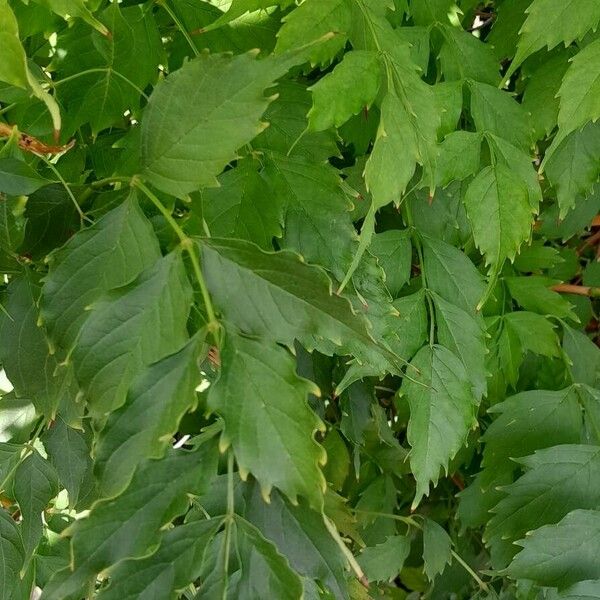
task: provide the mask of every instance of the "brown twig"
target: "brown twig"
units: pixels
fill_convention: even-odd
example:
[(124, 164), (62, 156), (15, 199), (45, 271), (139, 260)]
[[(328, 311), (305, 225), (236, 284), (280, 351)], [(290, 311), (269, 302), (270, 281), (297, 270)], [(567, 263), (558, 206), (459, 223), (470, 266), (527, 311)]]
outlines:
[[(18, 144), (21, 149), (25, 151), (37, 154), (59, 154), (69, 150), (76, 144), (74, 139), (64, 145), (49, 145), (41, 141), (34, 137), (22, 132), (18, 132)], [(17, 126), (0, 123), (0, 137), (10, 137)]]
[(595, 287), (571, 284), (558, 284), (551, 287), (552, 290), (561, 293), (566, 293), (590, 297), (600, 297), (600, 287)]

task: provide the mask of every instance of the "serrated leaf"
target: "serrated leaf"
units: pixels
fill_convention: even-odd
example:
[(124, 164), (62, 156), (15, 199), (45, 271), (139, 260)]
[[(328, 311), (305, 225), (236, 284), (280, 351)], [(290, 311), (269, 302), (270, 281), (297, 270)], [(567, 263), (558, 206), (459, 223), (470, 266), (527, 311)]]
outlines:
[(533, 212), (530, 204), (528, 191), (524, 183), (513, 171), (501, 164), (496, 164), (484, 168), (469, 185), (464, 200), (466, 211), (473, 228), (473, 235), (476, 244), (486, 258), (486, 264), (498, 267), (507, 259), (513, 260), (518, 251), (520, 245), (530, 237)]
[(410, 6), (410, 12), (415, 22), (419, 25), (429, 25), (432, 23), (446, 23), (454, 5), (454, 0), (412, 0)]
[(427, 282), (429, 287), (447, 301), (455, 304), (470, 314), (474, 314), (476, 306), (484, 292), (485, 286), (482, 276), (466, 255), (458, 249), (447, 243), (429, 236), (421, 235), (424, 251), (424, 257), (427, 275)]
[(222, 444), (231, 444), (241, 473), (246, 477), (249, 472), (257, 479), (266, 498), (276, 486), (295, 503), (298, 494), (305, 496), (316, 510), (322, 508), (325, 480), (320, 468), (326, 459), (325, 452), (313, 438), (316, 431), (323, 429), (323, 425), (307, 404), (307, 393), (318, 393), (315, 385), (296, 376), (294, 360), (287, 351), (271, 343), (247, 338), (229, 331), (221, 352), (221, 372), (218, 380), (209, 390), (208, 407), (223, 416), (224, 426)]
[[(558, 92), (560, 99), (560, 107), (558, 117), (559, 131), (547, 154), (551, 153), (567, 135), (581, 128), (589, 121), (595, 122), (600, 116), (600, 64), (600, 40), (596, 40), (584, 47), (572, 60)], [(600, 8), (597, 15), (600, 20)]]
[(64, 393), (65, 374), (57, 372), (59, 368), (58, 361), (52, 356), (43, 330), (37, 325), (38, 317), (37, 301), (39, 297), (40, 289), (33, 273), (26, 272), (21, 276), (12, 279), (8, 287), (8, 295), (4, 304), (4, 310), (0, 315), (0, 359), (7, 376), (13, 385), (17, 397), (29, 399), (35, 406), (37, 411), (49, 418), (53, 417), (60, 400)]
[(466, 179), (477, 172), (480, 165), (481, 145), (482, 137), (480, 133), (464, 131), (456, 131), (447, 135), (439, 147), (439, 152), (437, 161), (436, 180), (437, 185), (444, 187), (454, 181)]
[(382, 207), (393, 201), (399, 203), (402, 195), (415, 170), (417, 149), (415, 137), (411, 129), (411, 123), (405, 108), (396, 94), (388, 93), (382, 101), (380, 122), (376, 140), (371, 154), (366, 164), (364, 176), (367, 187), (372, 196), (375, 209)]
[(532, 352), (539, 355), (551, 357), (559, 356), (560, 352), (558, 338), (553, 325), (546, 317), (532, 312), (524, 311), (517, 311), (508, 313), (503, 316), (503, 321), (504, 327), (516, 335), (524, 351)]
[(397, 297), (401, 289), (408, 281), (410, 277), (412, 253), (412, 247), (410, 239), (410, 232), (407, 230), (389, 230), (384, 232), (374, 234), (369, 250), (377, 259), (378, 263), (384, 271), (385, 275), (385, 284), (391, 295)]
[(236, 168), (227, 171), (219, 177), (219, 188), (206, 188), (193, 197), (193, 210), (199, 212), (212, 236), (219, 237), (233, 237), (250, 241), (267, 250), (272, 248), (272, 237), (281, 237), (282, 208), (276, 196), (272, 193), (263, 177), (247, 161), (243, 161)]
[(282, 53), (299, 47), (330, 33), (335, 34), (332, 38), (315, 46), (309, 53), (311, 64), (328, 64), (346, 42), (346, 34), (351, 24), (351, 15), (349, 7), (345, 0), (307, 0), (284, 17), (284, 23), (277, 35), (276, 53)]
[(43, 459), (39, 452), (35, 451), (20, 463), (15, 472), (14, 487), (14, 494), (23, 518), (22, 525), (22, 533), (25, 556), (30, 557), (35, 550), (42, 536), (43, 530), (42, 513), (46, 508), (51, 499), (57, 495), (59, 490), (58, 477), (56, 471), (47, 460)]
[(497, 87), (483, 83), (475, 82), (470, 82), (469, 87), (471, 94), (471, 114), (478, 131), (492, 133), (506, 140), (522, 150), (527, 151), (531, 145), (532, 129), (528, 118), (521, 105), (512, 98), (507, 92), (499, 90)]
[(68, 492), (70, 506), (74, 507), (90, 493), (93, 487), (92, 476), (92, 460), (90, 454), (90, 449), (82, 432), (68, 426), (60, 417), (55, 421), (53, 426), (43, 433), (42, 439), (50, 462), (57, 472), (60, 482)]
[(404, 380), (401, 390), (408, 400), (411, 415), (408, 427), (407, 438), (411, 446), (410, 459), (411, 470), (417, 482), (417, 488), (413, 506), (417, 506), (423, 496), (428, 495), (430, 482), (436, 485), (442, 468), (447, 469), (449, 460), (453, 458), (464, 443), (468, 432), (473, 423), (475, 403), (464, 366), (452, 352), (441, 345), (424, 346), (412, 360), (411, 365), (419, 370), (413, 381)]
[(283, 206), (284, 222), (284, 237), (280, 246), (300, 253), (308, 262), (318, 264), (330, 270), (338, 280), (342, 279), (351, 262), (355, 248), (357, 237), (351, 218), (351, 204), (341, 188), (341, 182), (338, 174), (330, 165), (319, 165), (300, 157), (287, 157), (273, 154), (267, 164), (264, 174), (278, 203)]
[(496, 465), (510, 458), (519, 458), (532, 453), (536, 450), (559, 444), (576, 444), (581, 440), (582, 416), (577, 394), (575, 388), (570, 387), (559, 391), (535, 390), (519, 393), (492, 407), (490, 412), (499, 414), (488, 428), (483, 437), (485, 444), (483, 463), (486, 467)]
[(563, 588), (584, 580), (600, 578), (600, 567), (596, 558), (600, 549), (600, 512), (595, 510), (573, 510), (556, 525), (547, 525), (536, 530), (526, 539), (518, 542), (523, 548), (508, 568), (508, 573), (511, 577), (531, 579), (540, 585)]
[(575, 205), (577, 197), (589, 193), (600, 175), (600, 165), (597, 158), (600, 153), (600, 123), (590, 123), (580, 130), (572, 132), (557, 147), (547, 161), (545, 169), (548, 179), (556, 190), (560, 211), (560, 216), (564, 217)]
[(201, 494), (206, 490), (211, 478), (216, 471), (217, 451), (214, 442), (207, 441), (195, 452), (173, 451), (161, 460), (146, 460), (139, 468), (125, 491), (116, 498), (96, 503), (88, 517), (76, 522), (69, 531), (72, 537), (72, 570), (58, 572), (43, 591), (48, 600), (61, 600), (78, 591), (89, 577), (127, 558), (143, 557), (158, 540), (159, 530), (187, 508), (187, 494)]
[(16, 524), (4, 508), (0, 508), (0, 589), (1, 597), (9, 599), (12, 597), (13, 591), (18, 584), (20, 578), (19, 574), (24, 560), (24, 550), (20, 534)]
[(3, 57), (2, 63), (0, 67), (0, 81), (2, 81), (24, 89), (28, 89), (29, 85), (27, 73), (26, 56), (23, 47), (20, 42), (18, 24), (14, 14), (7, 0), (0, 0), (0, 53)]
[(269, 505), (262, 499), (258, 485), (253, 484), (246, 496), (244, 516), (259, 529), (266, 538), (274, 543), (277, 548), (289, 561), (293, 569), (301, 575), (320, 580), (336, 596), (345, 600), (349, 598), (345, 574), (346, 561), (338, 546), (329, 533), (320, 514), (311, 510), (304, 503), (294, 506), (284, 500), (277, 492), (273, 493)]
[(436, 576), (444, 571), (446, 565), (452, 561), (451, 548), (452, 542), (447, 532), (437, 523), (430, 519), (425, 519), (423, 525), (423, 552), (424, 570), (429, 580), (433, 581)]
[(343, 59), (332, 72), (321, 79), (309, 89), (312, 91), (313, 105), (308, 114), (309, 127), (316, 131), (321, 131), (334, 126), (339, 127), (353, 115), (364, 109), (368, 109), (375, 99), (379, 89), (381, 78), (381, 68), (379, 56), (375, 53), (370, 51), (354, 50), (345, 54)]
[(283, 156), (303, 157), (314, 164), (327, 162), (329, 158), (339, 156), (339, 150), (337, 144), (338, 138), (334, 130), (320, 131), (309, 131), (308, 113), (312, 105), (311, 93), (303, 83), (292, 80), (280, 80), (276, 88), (277, 98), (267, 108), (264, 114), (264, 118), (270, 125), (253, 140), (252, 147)]
[(239, 555), (242, 574), (236, 587), (236, 598), (243, 600), (253, 600), (257, 598), (275, 598), (283, 600), (300, 600), (303, 596), (303, 586), (299, 576), (290, 567), (289, 563), (278, 551), (274, 544), (265, 538), (257, 528), (244, 519), (237, 517), (235, 523), (237, 548)]
[(563, 323), (563, 341), (562, 346), (564, 351), (570, 362), (569, 369), (573, 383), (579, 383), (588, 385), (592, 387), (598, 387), (598, 383), (600, 378), (600, 350), (588, 336), (586, 333), (574, 329)]
[(264, 253), (252, 244), (243, 241), (211, 238), (201, 241), (205, 275), (209, 289), (226, 317), (245, 333), (277, 341), (291, 347), (297, 338), (307, 349), (317, 348), (326, 353), (341, 352), (355, 355), (360, 361), (370, 362), (376, 370), (386, 364), (386, 369), (395, 370), (399, 359), (392, 353), (376, 346), (369, 334), (365, 320), (353, 313), (348, 300), (331, 294), (331, 283), (321, 269), (304, 264), (291, 252)]
[(572, 305), (562, 296), (557, 292), (550, 289), (553, 281), (541, 276), (531, 276), (527, 277), (506, 277), (505, 280), (511, 295), (517, 303), (521, 305), (524, 309), (544, 315), (552, 315), (561, 318), (568, 318), (576, 320), (576, 316), (572, 309)]
[(600, 7), (595, 0), (534, 0), (526, 10), (527, 17), (519, 33), (520, 35), (515, 56), (505, 77), (508, 78), (524, 61), (528, 56), (545, 47), (551, 49), (562, 42), (567, 46), (576, 40), (581, 40), (588, 31), (596, 29), (600, 20)]
[(0, 158), (0, 191), (13, 196), (22, 195), (30, 195), (38, 189), (50, 183), (48, 180), (38, 175), (36, 171), (25, 162), (14, 158)]
[(40, 304), (40, 317), (52, 340), (63, 350), (70, 350), (87, 315), (86, 309), (105, 292), (131, 282), (136, 276), (155, 262), (160, 256), (158, 242), (150, 224), (141, 211), (134, 196), (130, 196), (127, 200), (106, 214), (93, 225), (75, 235), (60, 249), (51, 256), (49, 272), (45, 279)]
[(216, 518), (192, 522), (174, 527), (163, 535), (158, 550), (146, 558), (134, 560), (125, 560), (110, 571), (111, 585), (99, 592), (98, 600), (122, 600), (128, 598), (139, 597), (152, 592), (158, 597), (171, 598), (175, 589), (182, 589), (198, 578), (204, 566), (208, 544), (221, 525), (221, 519)]
[[(218, 185), (216, 177), (230, 161), (236, 158), (236, 151), (265, 129), (259, 120), (271, 100), (263, 92), (295, 62), (284, 57), (256, 60), (253, 52), (232, 57), (221, 55), (204, 54), (190, 61), (171, 75), (155, 89), (146, 108), (142, 125), (142, 147), (141, 162), (144, 176), (156, 187), (166, 193), (182, 197), (202, 187)], [(193, 105), (188, 104), (190, 94), (196, 99)]]
[(123, 122), (123, 114), (127, 111), (137, 114), (144, 89), (150, 84), (155, 84), (159, 74), (158, 65), (164, 61), (164, 53), (158, 28), (151, 12), (140, 5), (125, 7), (113, 2), (99, 16), (103, 28), (111, 33), (107, 37), (94, 32), (90, 35), (81, 36), (87, 28), (82, 25), (74, 28), (70, 34), (65, 35), (60, 45), (66, 54), (65, 59), (57, 62), (57, 68), (68, 77), (84, 73), (59, 87), (58, 94), (67, 109), (64, 122), (74, 129), (88, 122), (94, 134), (105, 129)]
[(447, 301), (440, 296), (434, 293), (433, 298), (436, 309), (436, 319), (438, 339), (439, 343), (450, 350), (461, 359), (471, 384), (475, 399), (480, 400), (486, 392), (486, 377), (485, 358), (486, 350), (484, 325), (481, 318), (477, 318), (452, 303)]
[(589, 580), (579, 582), (559, 592), (555, 596), (556, 600), (597, 600), (600, 596), (600, 580)]
[(399, 535), (389, 537), (382, 543), (372, 547), (366, 547), (358, 557), (358, 562), (364, 570), (368, 580), (378, 582), (391, 580), (398, 576), (410, 551), (411, 543), (411, 539), (407, 536), (400, 536)]
[(600, 448), (592, 445), (560, 445), (537, 451), (532, 455), (518, 460), (527, 471), (514, 483), (502, 489), (504, 497), (493, 510), (493, 515), (486, 527), (485, 539), (493, 544), (495, 538), (509, 539), (513, 540), (522, 538), (526, 533), (543, 525), (556, 523), (572, 510), (580, 508), (596, 508), (600, 501)]
[(446, 81), (470, 79), (492, 85), (497, 85), (500, 79), (499, 74), (499, 63), (491, 46), (482, 42), (470, 33), (449, 24), (438, 27), (443, 37), (444, 41), (439, 54), (442, 72)]
[(84, 394), (90, 411), (98, 415), (114, 410), (123, 404), (129, 385), (142, 368), (181, 348), (188, 338), (186, 326), (192, 298), (192, 289), (186, 275), (181, 252), (174, 251), (156, 262), (129, 285), (108, 293), (93, 306), (89, 316), (84, 324), (72, 354), (72, 359), (76, 377)]
[(86, 5), (86, 0), (36, 0), (41, 4), (45, 6), (63, 18), (73, 17), (80, 18), (94, 28), (100, 33), (105, 36), (111, 35), (109, 31), (101, 22), (96, 19)]
[(115, 495), (126, 487), (139, 463), (145, 459), (162, 457), (184, 414), (198, 404), (195, 390), (201, 380), (199, 365), (203, 341), (203, 335), (197, 335), (180, 350), (149, 366), (132, 382), (124, 404), (110, 415), (96, 442), (95, 449), (95, 471), (100, 481), (101, 493), (105, 496)]

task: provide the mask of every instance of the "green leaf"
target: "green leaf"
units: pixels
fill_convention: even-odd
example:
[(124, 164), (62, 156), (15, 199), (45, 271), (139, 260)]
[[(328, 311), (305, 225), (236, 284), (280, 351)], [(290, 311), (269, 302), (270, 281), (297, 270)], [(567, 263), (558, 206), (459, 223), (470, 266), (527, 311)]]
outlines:
[(209, 389), (208, 406), (223, 416), (224, 424), (221, 447), (232, 445), (241, 475), (245, 480), (250, 472), (260, 484), (263, 496), (267, 499), (273, 487), (277, 487), (295, 503), (298, 494), (304, 496), (316, 510), (322, 508), (325, 480), (319, 466), (325, 464), (326, 454), (313, 438), (316, 431), (323, 430), (323, 425), (307, 404), (307, 393), (319, 394), (318, 388), (310, 382), (299, 378), (295, 373), (295, 361), (286, 350), (270, 343), (244, 337), (229, 330), (221, 355), (222, 366), (218, 381)]
[(6, 510), (0, 507), (0, 592), (3, 598), (10, 599), (14, 590), (20, 579), (20, 572), (24, 559), (24, 552), (22, 540), (16, 524)]
[(17, 21), (13, 12), (7, 0), (0, 0), (0, 53), (3, 58), (0, 68), (0, 81), (25, 89), (29, 89), (29, 84), (25, 51), (19, 38), (19, 30)]
[(413, 381), (404, 380), (401, 391), (407, 397), (410, 408), (410, 419), (408, 427), (407, 438), (411, 446), (410, 459), (411, 469), (417, 482), (417, 487), (413, 507), (417, 506), (421, 499), (429, 493), (429, 483), (437, 484), (441, 468), (447, 469), (449, 460), (453, 458), (465, 442), (467, 434), (473, 424), (475, 403), (464, 366), (450, 350), (438, 345), (423, 347), (411, 361), (411, 365), (419, 370)]
[(485, 359), (486, 349), (485, 338), (486, 332), (481, 318), (476, 318), (461, 308), (447, 301), (437, 294), (432, 293), (436, 311), (436, 318), (438, 341), (461, 359), (471, 384), (474, 397), (479, 401), (486, 392), (486, 376)]
[(19, 461), (23, 447), (18, 444), (13, 444), (4, 442), (0, 442), (0, 484), (3, 485), (6, 479), (12, 471), (17, 465)]
[(411, 543), (411, 539), (407, 536), (400, 536), (398, 535), (389, 537), (382, 543), (376, 546), (365, 548), (358, 557), (358, 562), (364, 570), (369, 581), (389, 581), (398, 576), (410, 551)]
[(449, 24), (438, 27), (444, 39), (439, 56), (443, 74), (446, 81), (470, 79), (492, 85), (497, 85), (500, 79), (499, 74), (499, 64), (493, 49), (489, 44), (485, 44), (470, 33)]
[(563, 588), (581, 581), (600, 578), (600, 567), (596, 559), (600, 548), (600, 512), (593, 510), (573, 510), (556, 525), (547, 525), (535, 531), (526, 539), (518, 542), (523, 548), (508, 568), (508, 573), (511, 577), (531, 579), (540, 585)]
[(181, 348), (188, 338), (186, 325), (192, 297), (192, 289), (186, 275), (181, 252), (175, 251), (160, 259), (130, 284), (108, 293), (91, 307), (90, 315), (83, 325), (72, 356), (76, 376), (91, 412), (98, 416), (117, 408), (124, 403), (128, 387), (134, 378), (144, 367)]
[(552, 315), (561, 318), (569, 318), (577, 320), (576, 316), (572, 309), (572, 304), (557, 292), (553, 291), (549, 288), (553, 281), (541, 276), (530, 276), (528, 277), (506, 277), (505, 280), (511, 295), (524, 309), (544, 315)]
[(581, 409), (576, 391), (572, 386), (559, 391), (535, 390), (519, 393), (492, 407), (491, 412), (498, 415), (487, 429), (483, 437), (485, 444), (483, 465), (490, 468), (511, 458), (519, 458), (532, 453), (536, 450), (559, 444), (575, 444), (581, 441), (582, 421)]
[(116, 495), (126, 487), (139, 463), (148, 458), (161, 458), (175, 433), (183, 415), (197, 406), (197, 400), (195, 391), (201, 380), (199, 365), (204, 336), (198, 334), (180, 350), (153, 364), (146, 369), (132, 382), (124, 404), (110, 415), (96, 442), (95, 451), (95, 471), (100, 481), (101, 493), (106, 496)]
[(519, 341), (524, 351), (528, 351), (542, 356), (555, 357), (559, 356), (560, 352), (558, 338), (553, 325), (546, 317), (531, 312), (523, 311), (516, 311), (508, 313), (503, 316), (503, 323), (505, 328), (515, 334)]
[(24, 549), (26, 557), (30, 557), (38, 545), (43, 533), (42, 513), (46, 508), (51, 499), (57, 495), (59, 490), (58, 477), (56, 471), (47, 460), (43, 459), (39, 452), (35, 451), (20, 463), (15, 472), (14, 487), (14, 494), (23, 518), (21, 531), (23, 539)]
[(514, 483), (501, 489), (505, 496), (493, 510), (493, 516), (487, 524), (485, 538), (492, 543), (497, 538), (514, 540), (522, 538), (526, 533), (543, 525), (556, 523), (572, 510), (580, 508), (596, 508), (600, 501), (600, 448), (592, 445), (561, 445), (537, 451), (531, 456), (518, 460), (526, 469), (526, 473)]
[(385, 284), (391, 295), (397, 297), (401, 289), (410, 279), (412, 252), (412, 247), (410, 239), (410, 232), (407, 230), (389, 230), (384, 232), (375, 234), (372, 239), (370, 247), (370, 251), (377, 259), (379, 265), (383, 268), (385, 275)]
[(588, 385), (592, 387), (598, 387), (600, 376), (600, 350), (588, 336), (583, 332), (574, 329), (563, 323), (563, 349), (570, 362), (569, 369), (573, 383), (579, 383)]
[(391, 202), (399, 203), (402, 196), (415, 170), (417, 149), (415, 136), (411, 130), (410, 119), (402, 102), (395, 93), (388, 93), (383, 100), (379, 128), (374, 146), (365, 168), (364, 177), (368, 189), (372, 195), (375, 209), (381, 208)]
[(378, 347), (371, 338), (365, 321), (353, 312), (348, 300), (331, 294), (331, 283), (320, 268), (306, 265), (295, 255), (289, 252), (265, 253), (252, 244), (238, 240), (209, 238), (201, 241), (205, 275), (209, 289), (226, 318), (245, 333), (277, 341), (291, 347), (296, 338), (309, 350), (316, 348), (325, 353), (340, 353), (354, 354), (359, 361), (372, 364), (374, 368), (397, 369), (398, 358), (386, 349)]
[(342, 189), (338, 173), (328, 165), (320, 165), (302, 158), (287, 157), (278, 155), (272, 155), (264, 174), (271, 187), (271, 194), (283, 205), (284, 221), (284, 237), (281, 246), (299, 253), (310, 263), (316, 263), (330, 270), (338, 280), (342, 279), (352, 260), (357, 238), (350, 212), (352, 206)]
[(236, 538), (242, 574), (236, 588), (236, 598), (243, 600), (253, 600), (257, 598), (275, 598), (285, 600), (300, 600), (303, 596), (303, 586), (299, 576), (291, 569), (289, 563), (278, 551), (274, 544), (265, 538), (255, 526), (244, 519), (237, 517), (235, 523)]
[(86, 499), (91, 492), (94, 484), (91, 479), (92, 460), (90, 454), (90, 450), (87, 439), (82, 432), (68, 426), (62, 419), (58, 418), (51, 427), (43, 434), (42, 439), (50, 462), (57, 472), (60, 482), (68, 492), (70, 506), (74, 507)]
[(434, 22), (441, 23), (446, 23), (448, 20), (448, 16), (452, 11), (454, 4), (454, 0), (426, 0), (418, 1), (411, 1), (410, 12), (414, 20), (417, 25), (429, 25)]
[(588, 31), (596, 29), (600, 20), (600, 8), (595, 0), (534, 0), (526, 10), (527, 18), (521, 30), (516, 54), (504, 78), (508, 78), (524, 61), (528, 57), (546, 46), (550, 50), (562, 42), (567, 46), (576, 40), (581, 40)]
[(0, 191), (10, 195), (29, 195), (51, 182), (39, 176), (26, 162), (12, 158), (0, 158)]
[[(66, 53), (65, 60), (57, 62), (57, 68), (67, 77), (78, 76), (58, 87), (58, 94), (68, 110), (64, 120), (73, 130), (88, 122), (94, 134), (112, 126), (123, 123), (123, 115), (127, 110), (137, 115), (144, 89), (150, 84), (155, 84), (158, 76), (158, 65), (165, 62), (159, 31), (151, 12), (139, 5), (122, 8), (119, 3), (112, 3), (99, 17), (111, 33), (108, 37), (95, 32), (90, 35), (81, 36), (86, 29), (83, 25), (66, 34), (62, 45)], [(76, 53), (78, 60), (71, 53)]]
[[(279, 77), (284, 74), (292, 61), (286, 58), (257, 60), (254, 53), (232, 56), (204, 54), (187, 63), (171, 75), (155, 89), (146, 108), (142, 125), (142, 148), (141, 161), (144, 175), (155, 187), (166, 193), (182, 197), (202, 187), (218, 185), (216, 177), (231, 160), (235, 159), (237, 149), (249, 142), (266, 127), (259, 119), (273, 98), (267, 98), (263, 92)], [(187, 101), (191, 95), (195, 100), (192, 106)]]
[(111, 583), (109, 587), (102, 590), (98, 596), (98, 600), (121, 600), (125, 598), (141, 597), (152, 592), (158, 597), (171, 597), (174, 589), (182, 589), (199, 577), (205, 564), (207, 547), (221, 525), (221, 519), (216, 518), (183, 524), (166, 531), (161, 540), (158, 550), (146, 558), (123, 561), (110, 571)]
[(144, 557), (157, 542), (161, 528), (187, 509), (187, 494), (199, 495), (206, 490), (216, 469), (217, 452), (214, 443), (206, 442), (195, 452), (173, 451), (161, 460), (147, 460), (140, 466), (126, 490), (119, 497), (96, 503), (87, 518), (76, 521), (69, 531), (72, 537), (72, 569), (66, 572), (59, 572), (43, 591), (49, 600), (61, 600), (78, 591), (89, 577), (127, 558)]
[(280, 80), (276, 88), (277, 97), (268, 107), (264, 114), (264, 118), (270, 125), (253, 140), (252, 147), (283, 156), (303, 157), (314, 164), (327, 162), (331, 156), (339, 156), (338, 138), (334, 130), (318, 131), (309, 130), (308, 113), (312, 105), (312, 95), (308, 89), (303, 83), (292, 80)]
[(444, 571), (446, 565), (452, 561), (451, 548), (452, 543), (448, 534), (439, 524), (432, 520), (427, 518), (423, 524), (423, 552), (424, 570), (429, 580), (433, 581), (436, 576)]
[(44, 282), (40, 304), (40, 317), (53, 342), (62, 350), (70, 350), (87, 315), (86, 309), (101, 297), (103, 293), (131, 282), (136, 276), (155, 262), (160, 256), (158, 242), (150, 224), (141, 211), (133, 194), (124, 202), (106, 214), (93, 225), (75, 235), (49, 259), (50, 268)]
[(198, 195), (193, 195), (193, 210), (200, 214), (212, 236), (219, 237), (233, 237), (253, 242), (265, 250), (272, 249), (272, 238), (282, 236), (281, 219), (281, 206), (277, 199), (273, 197), (266, 182), (248, 161), (242, 161), (236, 168), (225, 172), (219, 178), (220, 187), (203, 189)]
[(533, 213), (529, 200), (528, 190), (523, 182), (513, 171), (501, 164), (495, 164), (484, 168), (469, 185), (464, 200), (466, 211), (472, 225), (474, 239), (477, 246), (485, 256), (487, 264), (498, 268), (506, 258), (513, 260), (523, 242), (530, 238)]
[(34, 278), (34, 273), (25, 273), (20, 277), (12, 279), (8, 287), (8, 296), (4, 305), (5, 311), (0, 314), (0, 358), (7, 376), (13, 385), (17, 397), (29, 399), (34, 405), (38, 413), (52, 418), (61, 399), (64, 395), (65, 373), (59, 370), (58, 360), (50, 353), (48, 344), (43, 330), (37, 325), (38, 319), (37, 301), (39, 297), (40, 289)]
[(588, 581), (581, 581), (563, 590), (556, 595), (556, 600), (596, 600), (600, 595), (600, 580), (592, 580)]
[(524, 92), (522, 103), (523, 107), (531, 116), (534, 128), (535, 139), (540, 139), (551, 133), (558, 121), (559, 101), (557, 94), (566, 71), (569, 65), (570, 52), (566, 50), (561, 50), (552, 55), (548, 56), (531, 75)]
[(285, 500), (276, 492), (272, 494), (270, 504), (265, 503), (260, 493), (259, 486), (255, 484), (251, 486), (246, 498), (244, 516), (259, 529), (266, 538), (275, 544), (277, 548), (289, 561), (292, 568), (301, 575), (319, 580), (328, 587), (336, 597), (347, 599), (348, 595), (345, 573), (346, 563), (345, 557), (325, 526), (322, 515), (309, 509), (304, 502), (295, 507)]
[(427, 276), (427, 282), (429, 287), (447, 301), (452, 303), (470, 314), (474, 314), (476, 306), (484, 292), (485, 286), (482, 276), (466, 255), (458, 249), (440, 240), (421, 234), (424, 252), (424, 259)]
[(463, 180), (476, 173), (480, 167), (481, 144), (482, 137), (480, 133), (464, 131), (455, 131), (446, 136), (444, 140), (439, 147), (439, 153), (437, 161), (436, 181), (437, 185), (444, 187), (456, 180)]
[(310, 88), (313, 98), (313, 105), (308, 115), (310, 129), (321, 131), (333, 126), (338, 127), (347, 121), (351, 116), (369, 108), (377, 96), (381, 80), (381, 66), (379, 57), (375, 52), (369, 51), (354, 50), (345, 54), (343, 61), (338, 64), (332, 72), (321, 79)]
[[(560, 107), (558, 117), (559, 132), (547, 154), (552, 154), (552, 148), (557, 147), (567, 135), (581, 128), (589, 121), (595, 122), (600, 116), (600, 103), (598, 99), (600, 95), (600, 40), (596, 40), (583, 48), (572, 60), (558, 92), (560, 99)], [(600, 19), (600, 10), (598, 10), (598, 19)]]
[(309, 53), (310, 59), (312, 65), (329, 63), (346, 42), (346, 33), (351, 25), (351, 15), (348, 3), (344, 0), (307, 0), (283, 18), (283, 25), (277, 35), (276, 53), (281, 53), (298, 48), (310, 42), (317, 40), (327, 34), (334, 33), (335, 35), (329, 39), (314, 46)]
[(111, 32), (99, 21), (95, 18), (86, 5), (86, 0), (36, 0), (41, 4), (45, 6), (63, 18), (73, 17), (80, 18), (93, 27), (100, 33), (105, 36), (109, 36)]
[(600, 167), (596, 158), (600, 152), (600, 123), (590, 123), (580, 130), (572, 132), (558, 145), (546, 162), (545, 169), (548, 179), (555, 189), (560, 209), (560, 217), (565, 216), (567, 212), (575, 206), (577, 197), (589, 193), (600, 175)]
[(517, 102), (506, 92), (500, 90), (494, 86), (477, 82), (470, 82), (469, 87), (471, 94), (471, 112), (477, 131), (488, 132), (505, 139), (513, 145), (527, 152), (531, 144), (532, 128), (528, 118), (522, 106)]

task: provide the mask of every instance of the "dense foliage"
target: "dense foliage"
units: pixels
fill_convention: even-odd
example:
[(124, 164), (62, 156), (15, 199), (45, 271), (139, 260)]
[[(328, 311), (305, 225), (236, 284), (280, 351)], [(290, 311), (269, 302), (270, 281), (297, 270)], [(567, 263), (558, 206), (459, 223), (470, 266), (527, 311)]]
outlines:
[(161, 0), (0, 0), (0, 266), (1, 270), (0, 361), (5, 374), (0, 404), (0, 591), (1, 600), (149, 599), (474, 599), (573, 600), (600, 598), (600, 355), (596, 342), (600, 265), (597, 261), (600, 157), (600, 0)]

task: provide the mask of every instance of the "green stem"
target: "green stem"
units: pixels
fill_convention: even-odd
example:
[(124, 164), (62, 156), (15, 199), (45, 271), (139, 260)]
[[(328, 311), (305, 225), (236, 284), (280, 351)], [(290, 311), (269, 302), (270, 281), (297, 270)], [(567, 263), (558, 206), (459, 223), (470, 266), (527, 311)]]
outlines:
[(131, 184), (132, 178), (125, 176), (112, 176), (114, 177), (109, 177), (95, 181), (90, 184), (91, 188), (96, 189), (103, 187), (110, 184), (120, 182), (124, 183)]
[(231, 531), (233, 526), (235, 510), (234, 501), (234, 491), (233, 468), (234, 457), (232, 449), (229, 447), (228, 455), (227, 486), (227, 511), (225, 519), (225, 526), (223, 550), (224, 551), (223, 562), (223, 581), (222, 600), (227, 600), (229, 558), (231, 547)]
[(157, 0), (157, 4), (163, 8), (167, 12), (174, 22), (186, 40), (196, 57), (200, 56), (200, 52), (186, 29), (183, 24), (177, 16), (175, 12), (171, 9), (166, 0)]
[(451, 549), (451, 553), (454, 558), (477, 583), (483, 591), (488, 592), (488, 586), (464, 560), (460, 556), (457, 552)]
[(202, 272), (197, 252), (197, 247), (194, 241), (186, 235), (172, 215), (164, 206), (157, 196), (150, 191), (137, 177), (131, 178), (131, 185), (142, 191), (161, 213), (179, 238), (181, 247), (188, 253), (195, 276), (198, 282), (207, 313), (208, 322), (206, 326), (218, 343), (218, 337), (219, 325), (205, 281)]
[(54, 174), (58, 179), (64, 188), (72, 202), (75, 208), (79, 215), (81, 222), (86, 221), (91, 222), (91, 220), (86, 216), (81, 208), (69, 186), (58, 170), (53, 163), (44, 156), (36, 153), (36, 157), (37, 156), (51, 169)]

